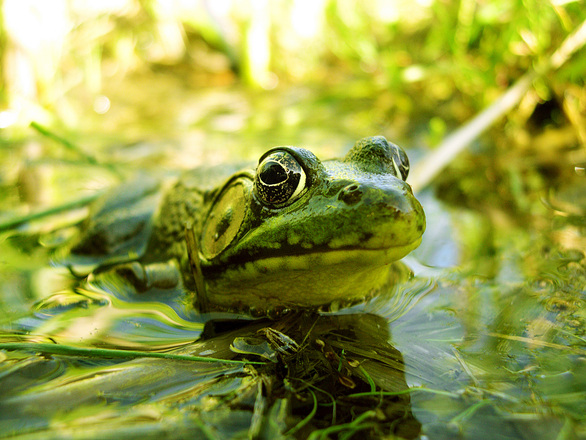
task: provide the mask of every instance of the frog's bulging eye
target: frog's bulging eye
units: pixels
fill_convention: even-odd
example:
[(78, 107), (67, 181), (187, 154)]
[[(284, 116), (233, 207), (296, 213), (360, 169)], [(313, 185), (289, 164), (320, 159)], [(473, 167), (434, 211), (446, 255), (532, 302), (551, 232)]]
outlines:
[(258, 197), (266, 204), (275, 207), (280, 207), (291, 203), (295, 200), (302, 194), (306, 187), (306, 175), (304, 170), (295, 158), (287, 151), (278, 151), (270, 154), (263, 159), (257, 168), (255, 180), (255, 190)]
[(392, 159), (395, 170), (397, 174), (397, 177), (401, 177), (404, 182), (407, 178), (410, 170), (410, 166), (408, 157), (404, 150), (401, 147), (397, 146), (396, 147), (395, 155), (394, 153)]

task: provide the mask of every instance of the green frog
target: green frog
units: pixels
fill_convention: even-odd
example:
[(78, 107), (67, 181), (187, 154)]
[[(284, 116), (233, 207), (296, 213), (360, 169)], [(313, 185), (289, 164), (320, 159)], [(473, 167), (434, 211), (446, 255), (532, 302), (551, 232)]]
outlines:
[(66, 260), (73, 268), (85, 265), (97, 272), (113, 268), (123, 274), (142, 290), (179, 287), (194, 294), (194, 305), (203, 312), (213, 308), (224, 310), (254, 310), (316, 308), (359, 301), (389, 281), (390, 263), (400, 259), (418, 246), (425, 228), (425, 213), (405, 181), (409, 171), (409, 161), (403, 149), (380, 136), (360, 139), (343, 159), (319, 160), (310, 150), (294, 147), (275, 147), (261, 156), (256, 169), (230, 170), (199, 169), (187, 173), (169, 184), (143, 177), (118, 188), (94, 206)]

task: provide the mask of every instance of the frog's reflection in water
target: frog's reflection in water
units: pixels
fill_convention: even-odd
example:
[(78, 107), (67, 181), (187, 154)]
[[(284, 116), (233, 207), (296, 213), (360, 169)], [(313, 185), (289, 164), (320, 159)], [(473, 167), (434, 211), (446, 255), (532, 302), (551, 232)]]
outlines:
[(390, 435), (408, 439), (417, 437), (420, 431), (420, 424), (411, 413), (409, 392), (405, 378), (403, 358), (400, 352), (387, 342), (390, 338), (388, 322), (380, 316), (372, 314), (336, 314), (324, 315), (308, 312), (302, 312), (289, 315), (277, 321), (259, 324), (257, 329), (250, 329), (247, 335), (234, 338), (231, 349), (245, 353), (253, 353), (273, 361), (268, 367), (254, 368), (262, 383), (262, 393), (253, 391), (240, 397), (251, 408), (258, 408), (259, 400), (269, 406), (280, 399), (286, 400), (290, 414), (287, 420), (295, 421), (292, 425), (307, 418), (311, 413), (312, 417), (298, 432), (303, 439), (316, 429), (323, 429), (331, 435), (354, 432), (364, 438), (382, 438)]
[(204, 434), (216, 438), (231, 438), (244, 435), (250, 438), (305, 438), (318, 430), (329, 436), (354, 433), (365, 438), (378, 438), (390, 435), (408, 439), (418, 437), (420, 425), (412, 414), (401, 354), (389, 344), (388, 324), (384, 318), (371, 314), (323, 314), (300, 312), (289, 314), (278, 320), (230, 321), (223, 319), (209, 321), (199, 340), (172, 350), (174, 354), (208, 356), (218, 359), (260, 361), (264, 363), (232, 364), (221, 362), (198, 362), (169, 359), (140, 358), (123, 361), (108, 358), (34, 354), (25, 350), (8, 352), (0, 379), (0, 427), (4, 433), (34, 433), (33, 438), (68, 436), (84, 438), (112, 438), (122, 435), (136, 436), (148, 432), (147, 438), (159, 438), (164, 435), (174, 438)]

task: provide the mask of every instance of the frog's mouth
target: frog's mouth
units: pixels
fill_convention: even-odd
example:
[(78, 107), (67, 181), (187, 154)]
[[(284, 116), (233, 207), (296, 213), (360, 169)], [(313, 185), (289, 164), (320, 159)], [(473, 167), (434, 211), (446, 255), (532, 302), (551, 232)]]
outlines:
[(319, 307), (336, 302), (356, 301), (375, 291), (389, 281), (391, 263), (403, 257), (420, 244), (421, 238), (410, 244), (381, 249), (369, 249), (361, 248), (306, 252), (301, 254), (273, 256), (224, 267), (224, 271), (205, 276), (208, 297), (213, 303), (230, 307), (238, 305), (263, 309), (274, 306), (289, 308)]
[(279, 249), (277, 253), (272, 249), (272, 256), (263, 257), (261, 253), (256, 256), (259, 258), (249, 258), (245, 260), (238, 258), (226, 264), (209, 266), (203, 263), (202, 268), (205, 277), (210, 279), (223, 278), (243, 278), (247, 279), (263, 276), (269, 274), (284, 274), (290, 272), (319, 272), (333, 266), (346, 267), (350, 271), (362, 270), (369, 267), (374, 267), (387, 265), (402, 258), (418, 247), (421, 242), (421, 236), (414, 241), (407, 244), (388, 247), (375, 247), (353, 246), (334, 248), (323, 246), (311, 248), (306, 248), (298, 246)]

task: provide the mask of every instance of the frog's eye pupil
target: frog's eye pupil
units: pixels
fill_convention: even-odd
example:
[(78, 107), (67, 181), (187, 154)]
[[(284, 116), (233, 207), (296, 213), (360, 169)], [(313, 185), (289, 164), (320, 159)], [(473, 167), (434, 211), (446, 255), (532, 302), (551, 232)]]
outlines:
[(287, 180), (287, 172), (280, 163), (272, 161), (267, 161), (264, 165), (260, 173), (259, 177), (262, 182), (268, 185), (272, 185), (281, 183)]
[(306, 188), (306, 175), (304, 169), (290, 152), (285, 150), (281, 151), (276, 150), (270, 153), (263, 158), (258, 166), (255, 181), (255, 190), (256, 194), (262, 203), (272, 208), (277, 208), (285, 206), (295, 201), (303, 192)]

